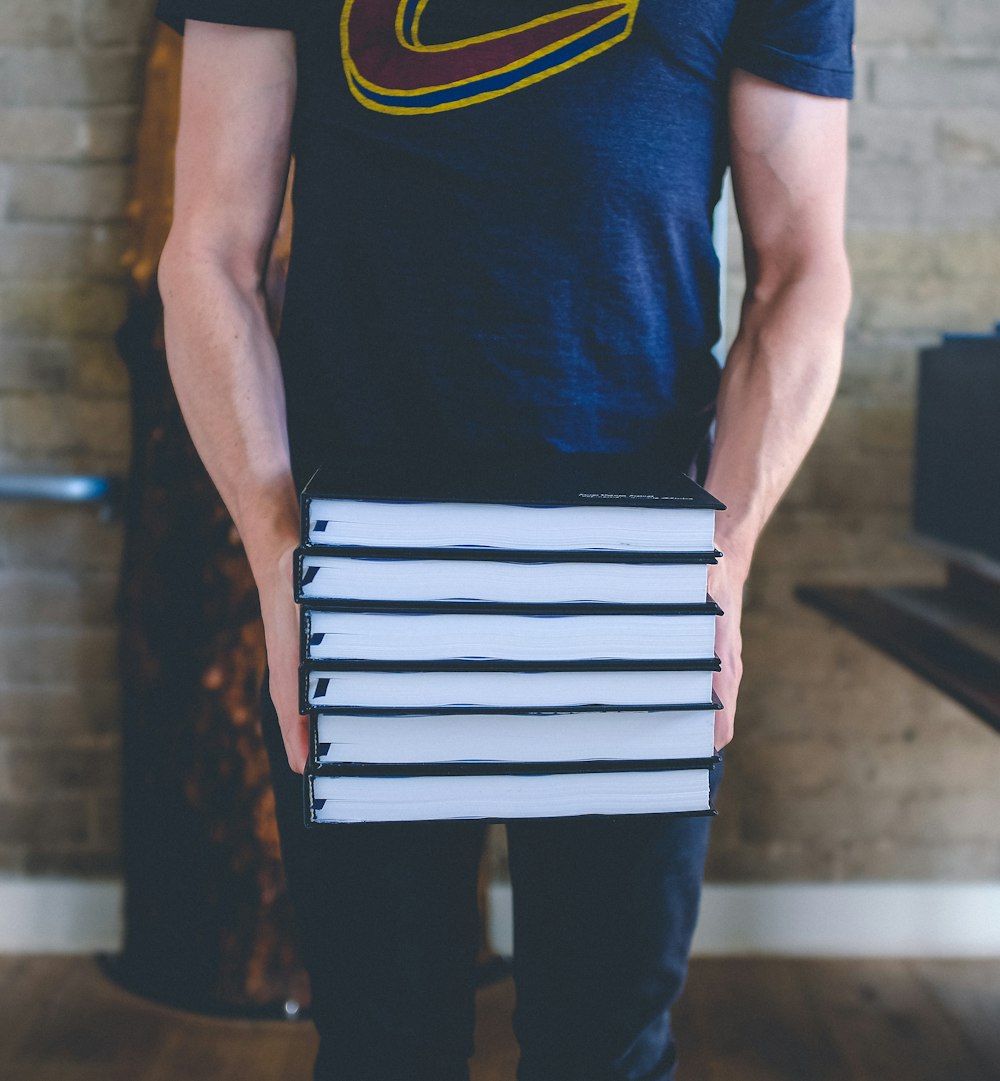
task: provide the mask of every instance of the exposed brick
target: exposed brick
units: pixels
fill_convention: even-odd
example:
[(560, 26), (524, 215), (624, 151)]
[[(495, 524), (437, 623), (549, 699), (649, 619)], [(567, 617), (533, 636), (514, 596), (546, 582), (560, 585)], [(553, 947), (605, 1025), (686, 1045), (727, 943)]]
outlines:
[(82, 449), (87, 455), (127, 455), (129, 447), (130, 427), (130, 407), (126, 399), (80, 398), (75, 403), (74, 411)]
[(78, 5), (75, 0), (3, 0), (0, 22), (0, 45), (31, 45), (62, 46), (71, 44), (76, 38), (78, 15)]
[(848, 254), (856, 285), (861, 280), (868, 278), (876, 285), (887, 274), (898, 276), (904, 275), (919, 279), (935, 271), (935, 236), (922, 233), (866, 229), (850, 231), (847, 240)]
[(28, 337), (71, 336), (93, 334), (112, 334), (119, 328), (125, 317), (127, 302), (125, 286), (105, 282), (85, 280), (85, 281), (0, 283), (0, 323), (8, 333)]
[(888, 163), (876, 162), (867, 164), (859, 162), (850, 169), (848, 189), (848, 224), (851, 232), (860, 232), (872, 229), (901, 232), (905, 229), (913, 229), (921, 218), (921, 209), (924, 199), (924, 175), (905, 163), (895, 162)]
[(73, 344), (74, 367), (73, 372), (73, 390), (81, 396), (102, 396), (123, 397), (128, 394), (130, 386), (127, 368), (113, 343), (109, 340), (80, 341)]
[(905, 58), (881, 58), (874, 67), (873, 98), (880, 105), (910, 107), (985, 107), (1000, 108), (1000, 60), (991, 55), (945, 57), (918, 54)]
[(153, 0), (88, 0), (83, 12), (83, 29), (85, 40), (96, 45), (144, 45), (153, 29)]
[(42, 687), (17, 683), (0, 683), (0, 732), (12, 736), (31, 738), (43, 734), (47, 737), (63, 733), (75, 735), (86, 734), (99, 735), (118, 731), (120, 724), (120, 689), (117, 679), (83, 680), (75, 685), (49, 683)]
[(27, 853), (24, 845), (13, 845), (4, 841), (0, 845), (0, 873), (9, 874), (24, 874), (27, 870)]
[(904, 402), (911, 407), (914, 399), (917, 367), (915, 346), (901, 347), (888, 342), (877, 344), (868, 344), (853, 340), (848, 343), (838, 393), (838, 402), (848, 402), (851, 407), (871, 405), (899, 404)]
[(69, 845), (74, 846), (83, 846), (89, 841), (89, 824), (87, 802), (82, 798), (53, 797), (40, 792), (34, 799), (15, 802), (0, 801), (0, 833), (7, 839), (8, 843), (42, 847)]
[(120, 749), (115, 745), (94, 746), (37, 740), (29, 746), (15, 744), (7, 749), (7, 771), (12, 795), (31, 795), (47, 790), (56, 796), (70, 795), (78, 792), (117, 791), (121, 778)]
[(134, 105), (119, 105), (91, 111), (86, 123), (86, 139), (85, 158), (91, 161), (116, 161), (131, 160), (135, 151), (137, 128), (139, 116), (138, 107)]
[(116, 852), (120, 849), (122, 820), (121, 793), (116, 790), (112, 792), (104, 792), (93, 794), (91, 798), (90, 817), (91, 845), (98, 850)]
[(75, 878), (102, 878), (119, 873), (121, 869), (121, 861), (118, 844), (108, 848), (66, 849), (49, 846), (27, 850), (21, 855), (21, 863), (24, 873), (30, 875), (57, 875)]
[(875, 162), (913, 164), (925, 164), (933, 160), (936, 154), (935, 133), (935, 115), (925, 110), (890, 109), (874, 107), (859, 107), (852, 110), (850, 122), (850, 150), (852, 168), (863, 162)]
[(980, 49), (990, 46), (995, 48), (1000, 45), (1000, 22), (994, 0), (948, 0), (942, 6), (942, 20), (949, 39), (953, 41), (970, 45)]
[(130, 422), (128, 402), (124, 399), (75, 397), (40, 393), (0, 396), (0, 446), (27, 455), (43, 453), (74, 455), (81, 460), (111, 457), (116, 458), (128, 453)]
[(22, 630), (18, 632), (0, 632), (0, 683), (39, 684), (74, 684), (81, 680), (109, 680), (117, 675), (117, 636), (114, 630), (99, 628), (77, 628), (59, 631)]
[(22, 107), (1, 108), (0, 112), (0, 152), (7, 161), (72, 160), (81, 157), (86, 144), (84, 120), (79, 111), (40, 107)]
[(65, 392), (69, 386), (73, 361), (71, 351), (66, 342), (42, 342), (4, 337), (0, 337), (0, 393), (15, 391), (43, 391), (47, 393)]
[(50, 570), (72, 569), (76, 571), (95, 570), (117, 570), (120, 565), (122, 532), (119, 523), (109, 523), (103, 520), (97, 508), (92, 506), (71, 506), (26, 502), (0, 504), (0, 567), (9, 568), (35, 567)]
[(114, 606), (119, 576), (108, 572), (82, 575), (66, 571), (26, 570), (0, 570), (0, 628), (10, 631), (28, 628), (50, 628), (63, 629), (74, 626), (113, 626), (115, 618)]
[[(942, 274), (958, 277), (969, 277), (981, 280), (1000, 277), (1000, 227), (992, 230), (978, 230), (974, 232), (944, 235), (938, 239), (936, 246), (936, 258)], [(987, 328), (991, 312), (985, 308), (983, 328)], [(995, 307), (992, 314), (996, 314)]]
[[(86, 50), (74, 48), (7, 48), (0, 46), (0, 104), (53, 105), (116, 105), (137, 103), (141, 97), (143, 51), (133, 48)], [(32, 4), (38, 0), (25, 0)]]
[(21, 164), (12, 167), (7, 216), (12, 220), (69, 221), (100, 222), (121, 220), (130, 194), (131, 168), (120, 164), (73, 165), (69, 164)]
[(890, 451), (909, 454), (913, 448), (915, 418), (912, 406), (898, 406), (892, 407), (870, 407), (859, 410), (859, 425), (860, 447), (876, 451)]
[[(71, 455), (70, 467), (73, 471), (89, 473), (102, 476), (123, 477), (128, 471), (130, 459), (130, 451), (128, 445), (109, 444), (105, 446), (101, 445)], [(102, 510), (102, 514), (108, 513)]]
[(45, 280), (106, 279), (121, 282), (125, 276), (121, 258), (127, 242), (127, 231), (124, 223), (83, 224), (70, 222), (38, 222), (0, 223), (0, 278)]
[(904, 8), (881, 0), (861, 0), (857, 5), (856, 39), (860, 46), (871, 44), (930, 44), (940, 40), (943, 32), (941, 24), (939, 0), (908, 0)]
[[(895, 835), (876, 838), (867, 844), (859, 844), (849, 841), (843, 844), (839, 859), (842, 878), (849, 880), (876, 878), (871, 869), (878, 868), (877, 880), (919, 880), (927, 877), (927, 869), (932, 866), (938, 881), (982, 881), (1000, 876), (1000, 858), (995, 839), (990, 837), (967, 839), (956, 837), (950, 824), (945, 824), (938, 834), (925, 840), (902, 843)], [(921, 819), (921, 828), (926, 829), (926, 821)]]
[(112, 106), (99, 110), (54, 106), (29, 106), (19, 105), (0, 108), (0, 155), (8, 161), (62, 162), (124, 160), (130, 156), (134, 147), (136, 108), (130, 105)]
[(883, 281), (880, 290), (870, 293), (861, 300), (861, 324), (873, 331), (920, 327), (925, 328), (930, 340), (943, 328), (955, 331), (981, 332), (991, 310), (996, 308), (996, 283), (989, 280), (971, 278), (952, 281), (929, 278), (917, 281), (890, 279)]
[(851, 171), (849, 186), (849, 227), (853, 230), (870, 228), (897, 231), (908, 228), (916, 233), (935, 231), (970, 231), (975, 228), (986, 227), (993, 230), (1000, 219), (1000, 186), (994, 184), (995, 170), (969, 165), (939, 165), (922, 171), (902, 164), (859, 164)]
[(0, 221), (6, 216), (8, 206), (11, 183), (11, 166), (0, 160)]
[(1000, 109), (966, 109), (961, 111), (951, 110), (939, 115), (936, 124), (936, 149), (942, 161), (983, 166), (1000, 166)]
[(0, 446), (31, 459), (43, 455), (58, 455), (78, 461), (119, 460), (128, 453), (129, 425), (128, 402), (107, 398), (73, 398), (61, 395), (21, 394), (0, 397)]
[(73, 427), (69, 398), (40, 394), (23, 394), (0, 397), (0, 443), (7, 449), (19, 452), (29, 452), (42, 450), (55, 452), (71, 450), (78, 444), (78, 437)]
[(811, 456), (810, 463), (815, 489), (816, 505), (823, 506), (832, 516), (849, 510), (864, 511), (878, 507), (909, 511), (911, 498), (912, 464), (906, 455), (884, 454), (876, 461), (856, 448), (841, 448), (830, 453), (817, 452)]

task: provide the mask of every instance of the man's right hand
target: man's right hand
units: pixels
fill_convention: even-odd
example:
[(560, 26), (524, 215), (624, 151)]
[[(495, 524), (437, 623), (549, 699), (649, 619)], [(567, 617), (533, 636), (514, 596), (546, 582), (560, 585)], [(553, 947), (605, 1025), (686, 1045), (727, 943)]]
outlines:
[(299, 612), (293, 593), (294, 543), (282, 551), (270, 575), (266, 571), (258, 569), (258, 587), (265, 633), (270, 693), (278, 718), (290, 768), (297, 773), (303, 773), (309, 750), (309, 735), (308, 716), (299, 714), (298, 705), (299, 634)]

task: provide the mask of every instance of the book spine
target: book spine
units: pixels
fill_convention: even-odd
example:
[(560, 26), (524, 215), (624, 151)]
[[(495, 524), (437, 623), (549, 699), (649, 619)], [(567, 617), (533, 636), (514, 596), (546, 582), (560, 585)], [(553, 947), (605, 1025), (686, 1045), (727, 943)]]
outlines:
[[(300, 495), (299, 501), (300, 519), (300, 543), (299, 550), (304, 550), (309, 543), (310, 533), (310, 512), (311, 496), (304, 491)], [(296, 571), (295, 578), (297, 584), (300, 576)], [(295, 560), (296, 568), (300, 566), (299, 559)]]
[[(318, 826), (317, 811), (317, 802), (314, 795), (314, 777), (308, 770), (303, 778), (303, 810), (305, 827), (310, 828)], [(320, 801), (319, 806), (323, 805), (326, 801)]]

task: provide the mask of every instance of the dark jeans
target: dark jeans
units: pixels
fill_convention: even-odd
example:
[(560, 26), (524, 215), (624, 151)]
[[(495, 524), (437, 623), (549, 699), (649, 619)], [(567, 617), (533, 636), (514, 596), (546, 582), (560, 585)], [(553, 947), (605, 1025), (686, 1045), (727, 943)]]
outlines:
[[(474, 962), (478, 940), (476, 885), (484, 825), (469, 821), (303, 827), (302, 780), (288, 768), (266, 682), (262, 694), (264, 730), (273, 769), (284, 860), (297, 915), (303, 953), (312, 978), (314, 1018), (321, 1037), (315, 1079), (323, 1081), (467, 1081), (474, 1022)], [(623, 816), (602, 818), (515, 820), (507, 825), (514, 899), (516, 1009), (514, 1023), (521, 1050), (518, 1081), (673, 1081), (677, 1061), (668, 1012), (682, 988), (697, 913), (710, 821), (709, 817)]]

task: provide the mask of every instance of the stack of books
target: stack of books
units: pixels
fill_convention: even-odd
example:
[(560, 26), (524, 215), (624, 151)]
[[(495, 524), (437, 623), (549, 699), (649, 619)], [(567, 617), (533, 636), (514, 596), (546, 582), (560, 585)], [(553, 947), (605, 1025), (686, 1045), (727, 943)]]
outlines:
[(523, 481), (484, 499), (460, 488), (408, 499), (374, 485), (353, 491), (318, 473), (301, 497), (303, 536), (296, 560), (295, 589), (301, 608), (301, 709), (311, 716), (312, 749), (304, 780), (308, 823), (655, 813), (711, 814), (709, 776), (715, 762), (713, 673), (720, 667), (714, 648), (717, 606), (707, 594), (708, 565), (715, 562), (714, 515), (722, 505), (684, 475), (643, 494), (600, 490), (526, 491)]

